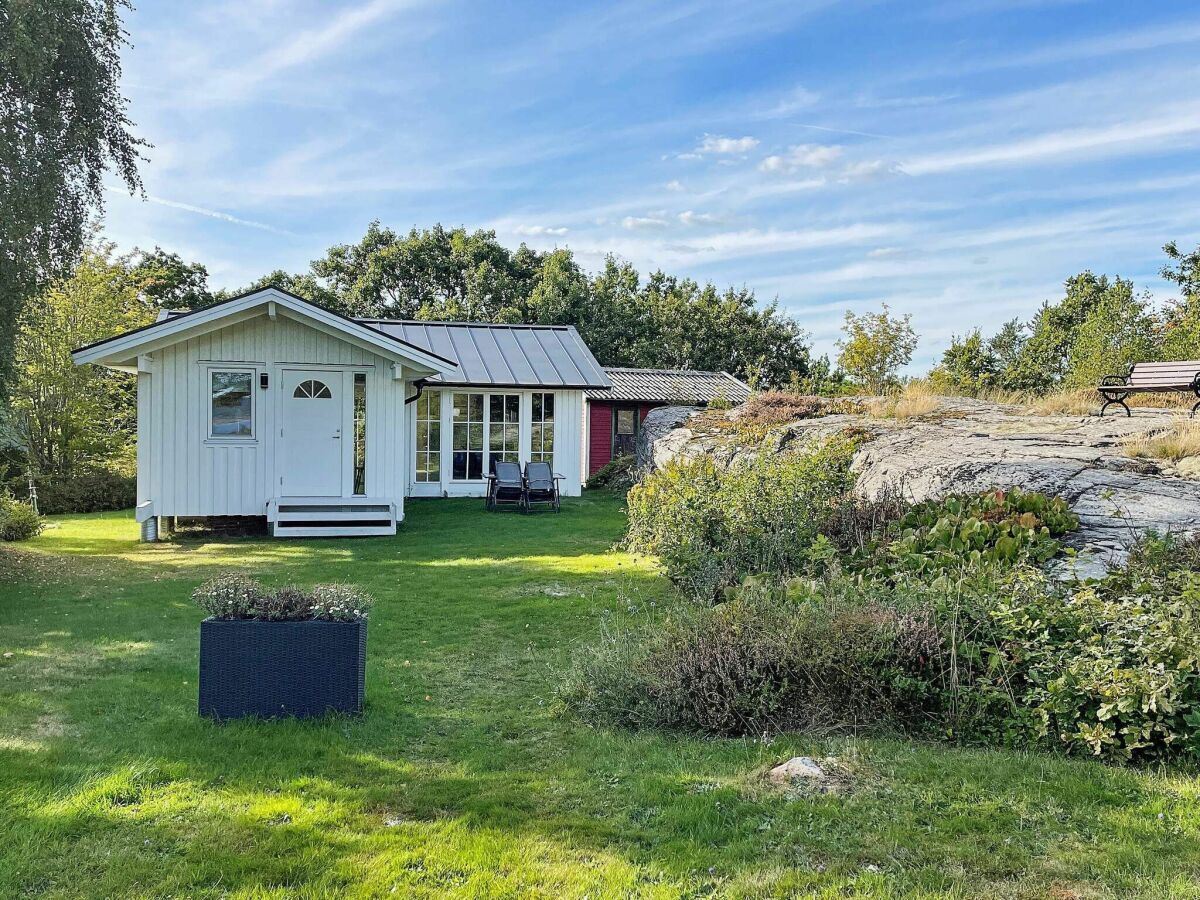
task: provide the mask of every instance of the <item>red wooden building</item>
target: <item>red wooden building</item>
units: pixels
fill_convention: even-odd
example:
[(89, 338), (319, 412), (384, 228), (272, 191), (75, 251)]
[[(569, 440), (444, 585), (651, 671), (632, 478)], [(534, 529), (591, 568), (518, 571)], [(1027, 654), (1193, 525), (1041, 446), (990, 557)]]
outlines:
[(704, 406), (718, 397), (738, 405), (751, 394), (748, 386), (727, 373), (690, 370), (669, 370), (604, 367), (611, 383), (611, 388), (585, 391), (586, 404), (584, 454), (584, 474), (589, 477), (618, 455), (633, 453), (642, 421), (651, 409), (667, 405), (685, 405)]

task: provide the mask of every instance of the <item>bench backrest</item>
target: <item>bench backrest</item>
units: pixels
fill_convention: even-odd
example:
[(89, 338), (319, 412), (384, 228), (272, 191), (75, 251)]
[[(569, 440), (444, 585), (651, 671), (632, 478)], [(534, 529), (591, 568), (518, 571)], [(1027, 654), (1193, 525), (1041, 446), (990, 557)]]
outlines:
[(1140, 362), (1133, 365), (1130, 372), (1129, 381), (1130, 386), (1167, 388), (1174, 385), (1189, 387), (1200, 375), (1200, 360), (1185, 361), (1155, 362)]

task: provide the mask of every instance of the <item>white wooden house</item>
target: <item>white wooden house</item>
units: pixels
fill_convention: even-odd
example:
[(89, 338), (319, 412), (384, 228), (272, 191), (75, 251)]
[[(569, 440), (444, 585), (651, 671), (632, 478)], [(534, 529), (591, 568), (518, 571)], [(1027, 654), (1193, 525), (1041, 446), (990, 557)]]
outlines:
[(563, 477), (563, 495), (581, 493), (583, 390), (609, 386), (606, 375), (573, 327), (350, 319), (329, 311), (272, 286), (191, 313), (165, 313), (156, 323), (74, 351), (76, 364), (97, 364), (138, 374), (138, 521), (156, 523), (164, 517), (265, 516), (275, 535), (391, 534), (403, 518), (405, 497), (483, 496), (491, 460), (548, 460)]

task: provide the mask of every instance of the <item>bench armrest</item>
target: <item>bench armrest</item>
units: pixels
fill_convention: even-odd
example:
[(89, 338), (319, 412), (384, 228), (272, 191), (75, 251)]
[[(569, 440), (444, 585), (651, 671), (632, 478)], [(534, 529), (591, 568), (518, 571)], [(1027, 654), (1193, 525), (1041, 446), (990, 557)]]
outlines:
[(1129, 384), (1129, 374), (1120, 375), (1116, 374), (1102, 376), (1100, 383), (1101, 386), (1123, 386)]

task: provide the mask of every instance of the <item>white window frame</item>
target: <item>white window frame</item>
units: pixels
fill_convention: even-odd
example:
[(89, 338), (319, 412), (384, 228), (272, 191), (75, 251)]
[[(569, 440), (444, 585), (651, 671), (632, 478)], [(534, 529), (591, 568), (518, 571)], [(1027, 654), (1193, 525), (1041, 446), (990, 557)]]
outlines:
[[(543, 390), (530, 392), (530, 413), (529, 428), (530, 442), (529, 461), (547, 461), (554, 469), (557, 452), (557, 419), (559, 402), (555, 392)], [(542, 394), (542, 418), (538, 420), (533, 418), (533, 397)], [(543, 437), (541, 448), (533, 446), (533, 438), (535, 427), (541, 425)], [(550, 432), (551, 447), (548, 460), (542, 458), (545, 454), (545, 430), (548, 425)], [(550, 397), (554, 408), (551, 419), (547, 420), (545, 416), (545, 397)]]
[[(235, 364), (211, 365), (206, 368), (205, 382), (207, 411), (205, 415), (206, 427), (206, 440), (223, 444), (232, 443), (256, 443), (258, 439), (258, 426), (257, 417), (258, 405), (255, 394), (258, 387), (258, 371), (256, 367)], [(213, 378), (217, 374), (247, 374), (250, 379), (250, 434), (216, 434), (213, 429)]]
[[(413, 483), (420, 485), (440, 484), (445, 478), (442, 455), (445, 442), (445, 431), (442, 412), (444, 401), (442, 395), (444, 391), (437, 389), (425, 389), (414, 403), (414, 427), (413, 436), (414, 450)], [(422, 422), (438, 425), (438, 441), (436, 447), (429, 445), (427, 449), (418, 445), (417, 440)], [(422, 456), (427, 456), (426, 465), (430, 459), (437, 458), (438, 463), (437, 479), (422, 479), (419, 463)], [(429, 404), (435, 407), (426, 418), (422, 418), (420, 408), (426, 397)]]

